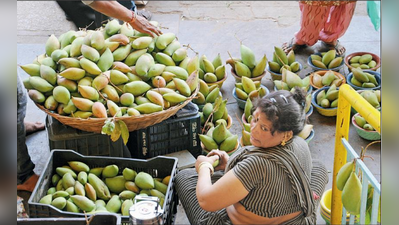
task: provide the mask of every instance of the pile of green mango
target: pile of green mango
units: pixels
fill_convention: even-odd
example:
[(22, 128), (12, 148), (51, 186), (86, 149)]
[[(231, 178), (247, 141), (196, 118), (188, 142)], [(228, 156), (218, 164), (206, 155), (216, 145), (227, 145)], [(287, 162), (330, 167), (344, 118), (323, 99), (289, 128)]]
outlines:
[(228, 154), (233, 152), (233, 151), (237, 149), (238, 143), (238, 135), (233, 135), (227, 128), (225, 124), (226, 123), (220, 122), (216, 127), (212, 127), (208, 130), (206, 134), (201, 134), (199, 135), (201, 142), (205, 148), (204, 151), (210, 151), (214, 149), (218, 149), (224, 151), (226, 151)]
[(216, 84), (209, 86), (208, 85), (204, 80), (200, 79), (199, 82), (199, 90), (195, 98), (191, 101), (194, 101), (192, 102), (198, 105), (203, 105), (207, 103), (214, 103), (217, 98), (222, 96), (220, 90), (220, 89), (217, 84)]
[(294, 73), (299, 71), (300, 69), (300, 65), (298, 61), (296, 61), (294, 51), (292, 50), (287, 54), (279, 47), (275, 46), (274, 48), (273, 57), (273, 61), (268, 61), (269, 68), (272, 72), (281, 74), (284, 67), (287, 70), (294, 72)]
[(319, 92), (316, 97), (316, 104), (324, 108), (336, 108), (338, 104), (339, 91), (335, 85), (333, 83), (325, 92), (325, 89), (324, 89), (320, 91)]
[(362, 185), (360, 180), (356, 174), (355, 169), (355, 165), (353, 161), (350, 161), (343, 165), (338, 172), (336, 179), (336, 184), (338, 190), (342, 191), (342, 203), (346, 210), (348, 212), (354, 215), (358, 215), (360, 212)]
[(226, 60), (226, 64), (228, 64), (232, 67), (234, 72), (237, 76), (242, 77), (254, 78), (259, 76), (263, 74), (265, 71), (267, 60), (267, 58), (265, 54), (264, 55), (259, 61), (256, 61), (256, 58), (254, 52), (248, 47), (242, 44), (240, 46), (240, 52), (241, 58), (234, 58), (230, 56), (230, 59)]
[(370, 103), (373, 107), (378, 108), (381, 106), (381, 98), (380, 94), (381, 94), (380, 90), (364, 90), (362, 91), (358, 91), (358, 92), (366, 101)]
[(352, 71), (353, 76), (352, 77), (350, 81), (353, 85), (360, 87), (367, 88), (373, 88), (378, 86), (379, 84), (377, 80), (374, 75), (367, 72), (362, 71), (362, 69), (358, 68), (353, 68)]
[(364, 55), (359, 55), (351, 57), (349, 60), (350, 66), (354, 68), (366, 69), (370, 69), (375, 67), (377, 64), (375, 60), (373, 60), (373, 58), (371, 54), (362, 54)]
[[(282, 78), (281, 80), (275, 80), (273, 81), (275, 86), (277, 90), (287, 90), (292, 92), (295, 90), (294, 87), (298, 87), (302, 88), (306, 91), (308, 92), (308, 91), (310, 87), (310, 77), (308, 76), (302, 79), (296, 74), (288, 70), (283, 69)], [(306, 114), (310, 109), (311, 103), (311, 93), (307, 93), (306, 95), (306, 99), (305, 110)]]
[(204, 55), (201, 56), (199, 60), (199, 78), (203, 80), (207, 83), (209, 84), (217, 82), (225, 78), (226, 75), (225, 66), (222, 61), (220, 54), (220, 53), (211, 61)]
[[(127, 23), (120, 24), (117, 20), (111, 20), (98, 30), (91, 30), (69, 31), (59, 36), (51, 35), (46, 42), (44, 54), (38, 56), (32, 63), (20, 66), (30, 77), (23, 82), (33, 102), (41, 104), (47, 109), (62, 115), (69, 115), (73, 117), (88, 118), (88, 117), (103, 118), (114, 116), (133, 116), (158, 112), (187, 100), (199, 85), (199, 60), (187, 58), (187, 50), (179, 43), (174, 33), (165, 33), (154, 38), (146, 34), (137, 32)], [(157, 25), (155, 21), (150, 22)]]
[(51, 179), (52, 186), (47, 190), (47, 194), (40, 199), (39, 203), (51, 205), (61, 210), (76, 213), (86, 213), (90, 214), (100, 212), (120, 213), (124, 216), (128, 216), (129, 209), (134, 203), (135, 196), (154, 196), (159, 198), (161, 207), (163, 207), (165, 196), (169, 185), (170, 175), (162, 179), (158, 178), (153, 178), (150, 174), (143, 172), (138, 173), (134, 170), (129, 168), (121, 168), (114, 164), (108, 165), (104, 167), (96, 167), (90, 168), (86, 163), (79, 161), (69, 161), (67, 166), (57, 167)]
[(227, 102), (227, 98), (223, 100), (219, 95), (215, 101), (214, 103), (206, 103), (202, 109), (202, 112), (199, 112), (201, 122), (201, 126), (207, 126), (207, 130), (208, 128), (217, 126), (220, 123), (224, 123), (227, 128), (228, 124), (228, 111), (226, 107)]
[(314, 66), (324, 69), (333, 69), (341, 65), (343, 58), (341, 57), (337, 57), (336, 54), (336, 50), (334, 49), (332, 50), (327, 51), (329, 52), (322, 52), (321, 55), (312, 54), (310, 57), (311, 57), (311, 61)]
[(365, 130), (370, 131), (375, 131), (375, 129), (368, 123), (367, 122), (360, 114), (355, 114), (354, 117), (355, 121), (357, 125)]
[(237, 83), (235, 83), (235, 91), (238, 98), (245, 101), (249, 98), (251, 101), (256, 98), (265, 96), (267, 92), (265, 88), (260, 86), (261, 85), (260, 81), (254, 81), (251, 79), (247, 77), (242, 77), (241, 82)]
[(332, 70), (329, 70), (323, 74), (319, 73), (321, 72), (319, 71), (314, 72), (311, 79), (312, 79), (313, 85), (317, 87), (317, 88), (321, 88), (325, 86), (330, 86), (334, 83), (336, 87), (338, 87), (343, 83), (344, 79), (337, 76)]
[(246, 101), (244, 109), (244, 115), (245, 121), (242, 121), (243, 123), (242, 135), (241, 140), (241, 144), (244, 146), (248, 146), (253, 144), (250, 141), (251, 127), (250, 123), (251, 123), (253, 116), (252, 117), (253, 104), (250, 98), (249, 97)]
[(284, 69), (282, 71), (282, 79), (280, 80), (275, 80), (273, 81), (275, 86), (278, 90), (284, 90), (293, 91), (294, 87), (299, 87), (303, 89), (307, 92), (309, 90), (310, 86), (310, 77), (308, 76), (304, 77), (303, 79), (298, 75), (288, 70)]

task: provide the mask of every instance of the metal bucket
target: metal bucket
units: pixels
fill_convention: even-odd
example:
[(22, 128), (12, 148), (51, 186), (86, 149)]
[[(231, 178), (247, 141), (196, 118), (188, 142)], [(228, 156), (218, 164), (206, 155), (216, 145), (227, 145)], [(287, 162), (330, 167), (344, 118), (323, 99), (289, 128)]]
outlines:
[(157, 197), (135, 196), (134, 205), (130, 207), (129, 212), (129, 221), (130, 225), (137, 225), (141, 224), (150, 225), (163, 225), (163, 218), (162, 220), (163, 211), (160, 206), (159, 203), (159, 198)]

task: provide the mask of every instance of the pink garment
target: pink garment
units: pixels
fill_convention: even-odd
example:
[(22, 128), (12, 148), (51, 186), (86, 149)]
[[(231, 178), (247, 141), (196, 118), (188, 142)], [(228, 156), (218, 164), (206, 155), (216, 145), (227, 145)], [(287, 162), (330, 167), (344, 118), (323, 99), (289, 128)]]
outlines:
[(312, 46), (319, 40), (329, 43), (334, 41), (343, 36), (349, 26), (355, 10), (356, 2), (350, 2), (346, 4), (334, 5), (328, 6), (324, 6), (310, 5), (300, 1), (301, 19), (300, 23), (302, 28), (295, 35), (296, 43), (300, 45), (305, 45)]

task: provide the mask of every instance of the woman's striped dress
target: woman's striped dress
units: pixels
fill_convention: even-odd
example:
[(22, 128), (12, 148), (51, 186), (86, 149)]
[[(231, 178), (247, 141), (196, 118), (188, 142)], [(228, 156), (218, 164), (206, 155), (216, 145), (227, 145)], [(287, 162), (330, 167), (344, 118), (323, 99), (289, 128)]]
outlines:
[[(318, 201), (313, 200), (312, 191), (321, 196), (328, 181), (327, 171), (323, 165), (317, 162), (312, 166), (312, 162), (307, 144), (304, 140), (298, 137), (295, 137), (283, 147), (281, 146), (265, 149), (259, 149), (254, 147), (244, 148), (234, 154), (230, 159), (226, 168), (226, 172), (233, 168), (234, 173), (250, 193), (239, 202), (244, 206), (246, 210), (261, 216), (269, 218), (286, 215), (294, 212), (300, 211), (304, 212), (284, 224), (314, 224), (316, 221), (316, 212)], [(195, 169), (188, 169), (178, 172), (176, 180), (176, 186), (179, 198), (184, 208), (188, 218), (191, 224), (232, 224), (225, 209), (215, 212), (208, 212), (202, 209), (199, 205), (196, 196), (196, 187), (198, 176)], [(298, 160), (300, 166), (296, 166), (286, 154), (279, 154), (283, 151), (288, 152), (292, 152)], [(222, 172), (216, 172), (212, 178), (212, 182), (216, 182), (223, 174)]]

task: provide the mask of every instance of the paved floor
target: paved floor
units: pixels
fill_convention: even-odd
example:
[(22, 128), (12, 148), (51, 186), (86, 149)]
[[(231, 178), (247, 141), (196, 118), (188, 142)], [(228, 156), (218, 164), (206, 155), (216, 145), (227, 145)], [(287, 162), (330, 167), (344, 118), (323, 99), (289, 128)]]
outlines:
[[(182, 44), (190, 44), (194, 50), (213, 59), (219, 52), (224, 61), (228, 58), (227, 50), (234, 56), (239, 56), (239, 41), (251, 48), (258, 59), (265, 54), (270, 59), (272, 55), (274, 46), (280, 46), (284, 42), (290, 39), (299, 28), (300, 13), (297, 1), (292, 1), (169, 1), (149, 1), (145, 8), (153, 13), (153, 20), (160, 22), (164, 32), (174, 32)], [(54, 1), (17, 1), (17, 63), (21, 65), (29, 63), (38, 55), (44, 53), (44, 44), (50, 34), (59, 35), (71, 29), (76, 29), (72, 23), (66, 20), (63, 12)], [(366, 2), (358, 1), (355, 13), (348, 31), (340, 40), (347, 50), (347, 54), (360, 51), (372, 52), (380, 56), (380, 31), (375, 31), (367, 15)], [(330, 180), (326, 189), (332, 188), (331, 174), (333, 166), (335, 131), (335, 117), (325, 117), (315, 112), (309, 117), (309, 122), (314, 125), (315, 136), (309, 144), (313, 158), (322, 160), (330, 172)], [(28, 137), (27, 143), (32, 159), (36, 165), (35, 173), (40, 174), (49, 154), (48, 137), (46, 131), (42, 131)], [(229, 76), (221, 90), (223, 97), (228, 99), (228, 112), (234, 118), (231, 132), (241, 136), (241, 128), (234, 115), (241, 117), (243, 111), (239, 109), (231, 93), (234, 83), (233, 77)], [(370, 147), (367, 152), (375, 160), (365, 159), (366, 164), (378, 180), (380, 180), (380, 145), (376, 144)], [(307, 56), (318, 49), (318, 44), (311, 48), (307, 48), (296, 56), (304, 68), (299, 74), (305, 77), (311, 70), (306, 63)], [(44, 121), (45, 115), (29, 100), (26, 121)], [(358, 153), (369, 143), (359, 137), (351, 125), (349, 137), (350, 143)], [(179, 204), (176, 224), (187, 224), (188, 220), (185, 216), (183, 208)], [(271, 79), (269, 73), (262, 79), (262, 84), (269, 86)], [(23, 77), (28, 76), (18, 67), (18, 74)], [(340, 72), (345, 75), (349, 72), (344, 68)], [(325, 222), (319, 216), (318, 223), (322, 224)]]

